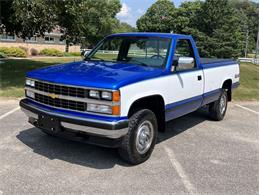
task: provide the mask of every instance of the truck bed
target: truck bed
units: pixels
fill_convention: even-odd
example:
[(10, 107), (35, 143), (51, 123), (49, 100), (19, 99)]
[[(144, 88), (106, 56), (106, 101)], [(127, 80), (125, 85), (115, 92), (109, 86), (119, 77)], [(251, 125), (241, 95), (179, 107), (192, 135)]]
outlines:
[(237, 64), (238, 62), (232, 59), (224, 59), (208, 58), (200, 58), (200, 62), (202, 67), (205, 68), (215, 67), (228, 65), (233, 64)]

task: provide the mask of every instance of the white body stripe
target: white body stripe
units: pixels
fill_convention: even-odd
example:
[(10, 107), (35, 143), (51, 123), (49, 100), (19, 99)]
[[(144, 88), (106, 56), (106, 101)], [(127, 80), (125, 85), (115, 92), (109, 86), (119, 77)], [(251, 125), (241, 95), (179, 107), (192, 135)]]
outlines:
[[(165, 105), (177, 102), (197, 96), (201, 95), (204, 93), (212, 91), (221, 88), (225, 80), (230, 79), (232, 80), (232, 83), (238, 82), (240, 78), (235, 78), (235, 74), (239, 74), (239, 68), (238, 64), (233, 64), (235, 65), (230, 65), (211, 68), (200, 70), (179, 73), (175, 73), (171, 75), (164, 76), (135, 83), (120, 88), (121, 94), (121, 116), (127, 116), (130, 108), (133, 103), (140, 98), (149, 96), (154, 95), (160, 95), (164, 98)], [(200, 82), (198, 79), (199, 74), (202, 76), (202, 80)]]
[(219, 66), (221, 67), (212, 68), (208, 68), (203, 70), (204, 74), (204, 80), (205, 84), (204, 93), (206, 93), (222, 87), (222, 85), (226, 80), (231, 79), (233, 84), (234, 83), (239, 82), (239, 78), (235, 78), (235, 74), (239, 74), (239, 68), (238, 64), (233, 64), (235, 65)]

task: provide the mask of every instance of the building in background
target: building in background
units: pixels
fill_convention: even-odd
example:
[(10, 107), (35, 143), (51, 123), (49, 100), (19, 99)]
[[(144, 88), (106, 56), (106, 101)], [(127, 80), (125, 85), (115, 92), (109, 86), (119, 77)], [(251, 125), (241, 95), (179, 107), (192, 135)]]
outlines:
[[(20, 47), (27, 48), (29, 56), (30, 54), (31, 56), (31, 51), (36, 49), (39, 53), (42, 49), (48, 48), (52, 48), (62, 51), (60, 52), (65, 52), (66, 49), (66, 45), (65, 40), (62, 40), (61, 37), (63, 34), (57, 29), (56, 29), (49, 33), (45, 33), (44, 37), (40, 37), (34, 36), (24, 40), (20, 38), (15, 35), (0, 34), (0, 47)], [(72, 45), (70, 46), (69, 47), (69, 52), (80, 52), (80, 45)]]

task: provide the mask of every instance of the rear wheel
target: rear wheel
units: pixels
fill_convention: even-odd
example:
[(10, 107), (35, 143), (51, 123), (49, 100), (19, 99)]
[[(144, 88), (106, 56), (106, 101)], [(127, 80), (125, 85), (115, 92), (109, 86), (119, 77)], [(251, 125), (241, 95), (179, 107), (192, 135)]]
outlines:
[(222, 89), (221, 92), (221, 94), (218, 100), (210, 104), (209, 109), (209, 113), (211, 118), (214, 120), (218, 121), (223, 120), (224, 117), (226, 113), (227, 109), (227, 105), (228, 101), (227, 92), (225, 89)]
[(128, 162), (132, 164), (139, 164), (147, 160), (150, 156), (154, 148), (157, 139), (158, 129), (157, 120), (155, 114), (151, 111), (147, 109), (143, 109), (134, 114), (130, 119), (129, 124), (129, 129), (128, 133), (123, 139), (121, 147), (119, 149), (119, 153), (122, 158)]

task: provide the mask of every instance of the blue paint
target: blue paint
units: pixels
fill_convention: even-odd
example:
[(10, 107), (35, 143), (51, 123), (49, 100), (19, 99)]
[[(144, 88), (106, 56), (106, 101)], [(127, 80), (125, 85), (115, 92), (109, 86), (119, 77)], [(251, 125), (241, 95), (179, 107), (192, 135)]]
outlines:
[(168, 60), (166, 66), (166, 70), (170, 75), (171, 71), (172, 64), (174, 57), (174, 55), (176, 47), (178, 40), (182, 39), (186, 39), (190, 41), (192, 47), (194, 52), (194, 56), (197, 67), (195, 68), (200, 69), (201, 69), (200, 61), (200, 57), (197, 49), (196, 44), (192, 37), (193, 36), (187, 35), (171, 34), (168, 36), (172, 36), (172, 45), (170, 49), (170, 54), (169, 52)]
[(221, 93), (221, 89), (218, 89), (211, 91), (203, 94), (203, 99), (202, 106), (208, 104), (217, 100), (218, 100), (218, 97), (219, 99)]
[[(134, 83), (163, 76), (168, 76), (172, 74), (171, 69), (177, 42), (180, 39), (188, 39), (193, 47), (196, 64), (196, 68), (189, 70), (178, 71), (178, 74), (184, 74), (192, 71), (196, 71), (211, 68), (226, 66), (237, 64), (237, 62), (232, 60), (226, 60), (210, 63), (200, 64), (200, 57), (195, 42), (191, 36), (165, 33), (121, 33), (108, 36), (108, 37), (123, 36), (135, 36), (156, 37), (169, 38), (172, 40), (165, 68), (144, 67), (139, 65), (129, 64), (118, 62), (87, 61), (82, 61), (52, 66), (32, 71), (26, 74), (27, 77), (60, 84), (107, 89), (119, 89), (124, 86)], [(167, 105), (166, 106), (166, 120), (170, 120), (191, 112), (197, 109), (201, 106), (217, 100), (220, 94), (220, 89), (219, 89), (194, 97)], [(59, 109), (41, 105), (40, 103), (36, 105), (42, 108), (50, 110), (54, 112), (82, 117), (91, 118), (98, 120), (112, 121), (125, 119), (128, 117), (106, 117), (89, 114), (81, 113)], [(239, 83), (233, 83), (232, 88), (237, 87)], [(32, 102), (30, 103), (35, 105), (37, 104)]]
[(55, 108), (48, 106), (37, 103), (29, 99), (27, 99), (27, 101), (28, 105), (32, 105), (36, 106), (41, 109), (44, 110), (59, 114), (67, 115), (77, 117), (92, 119), (97, 120), (110, 122), (114, 122), (129, 119), (126, 117), (119, 117), (101, 116), (93, 114), (83, 113), (82, 113), (74, 111), (66, 110)]
[(232, 60), (228, 61), (224, 60), (226, 61), (220, 62), (222, 61), (214, 63), (201, 64), (201, 66), (203, 69), (207, 69), (212, 68), (226, 66), (235, 65), (239, 64), (237, 62)]
[[(221, 88), (202, 94), (202, 96), (197, 96), (190, 98), (177, 102), (169, 104), (165, 106), (165, 113), (166, 115), (165, 120), (168, 121), (177, 118), (186, 114), (192, 112), (196, 110), (202, 106), (206, 105), (215, 101), (219, 99), (221, 92)], [(235, 88), (239, 86), (239, 82), (237, 82), (232, 84), (232, 88)]]
[(117, 62), (117, 63), (110, 62), (94, 61), (82, 61), (52, 66), (43, 68), (29, 72), (26, 76), (32, 78), (54, 83), (87, 87), (99, 88), (112, 89), (116, 90), (124, 86), (134, 83), (163, 76), (171, 75), (171, 70), (172, 62), (174, 55), (176, 44), (178, 39), (189, 39), (194, 50), (194, 55), (197, 65), (197, 69), (191, 70), (186, 70), (185, 72), (193, 71), (202, 69), (207, 68), (212, 68), (222, 66), (230, 65), (236, 63), (233, 61), (228, 61), (216, 63), (208, 64), (200, 64), (200, 57), (194, 41), (192, 37), (188, 35), (184, 35), (165, 33), (138, 33), (126, 33), (114, 34), (107, 37), (124, 36), (134, 36), (157, 37), (168, 38), (172, 39), (168, 57), (165, 68), (144, 67), (139, 65), (129, 64)]
[(178, 39), (191, 38), (191, 36), (189, 35), (176, 34), (166, 33), (147, 32), (129, 32), (127, 33), (120, 33), (109, 35), (105, 38), (109, 37), (126, 36), (136, 36), (153, 37), (161, 37), (165, 38)]
[(120, 87), (144, 80), (153, 78), (164, 75), (166, 73), (163, 69), (150, 67), (146, 67), (138, 65), (119, 63), (106, 62), (94, 61), (79, 61), (81, 62), (76, 62), (65, 64), (52, 66), (45, 68), (40, 69), (29, 72), (26, 76), (32, 78), (50, 82), (63, 84), (70, 85), (99, 88), (112, 89), (119, 89)]
[(179, 117), (194, 111), (198, 109), (201, 105), (202, 100), (202, 96), (197, 96), (177, 102), (166, 105), (165, 110), (166, 111), (165, 116), (165, 120), (168, 121)]

